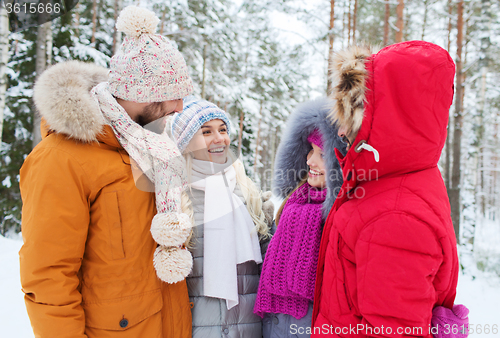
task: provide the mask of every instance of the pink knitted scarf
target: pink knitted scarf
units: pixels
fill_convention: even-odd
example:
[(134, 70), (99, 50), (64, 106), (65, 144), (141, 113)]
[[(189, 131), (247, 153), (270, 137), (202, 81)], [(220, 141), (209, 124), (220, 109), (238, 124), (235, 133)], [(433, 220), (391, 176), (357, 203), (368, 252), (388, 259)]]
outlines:
[(307, 313), (309, 302), (313, 300), (315, 279), (322, 228), (321, 206), (326, 197), (327, 189), (317, 190), (313, 188), (306, 182), (290, 196), (283, 209), (277, 230), (270, 242), (263, 265), (254, 313), (262, 317), (267, 313), (282, 313), (291, 315), (298, 319), (304, 317)]

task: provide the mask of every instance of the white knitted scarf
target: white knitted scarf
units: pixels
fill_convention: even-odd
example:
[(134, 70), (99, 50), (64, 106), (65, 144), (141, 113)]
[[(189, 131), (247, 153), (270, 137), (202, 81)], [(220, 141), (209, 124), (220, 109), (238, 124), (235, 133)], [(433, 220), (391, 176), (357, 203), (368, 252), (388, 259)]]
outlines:
[(186, 187), (185, 160), (173, 141), (166, 134), (158, 134), (145, 129), (133, 121), (121, 105), (117, 102), (108, 89), (108, 83), (104, 82), (93, 88), (91, 92), (107, 121), (111, 126), (119, 142), (137, 164), (145, 175), (154, 183), (157, 213), (152, 220), (151, 233), (155, 241), (159, 244), (154, 255), (154, 264), (158, 277), (165, 282), (174, 283), (181, 281), (190, 273), (192, 266), (192, 258), (190, 252), (186, 249), (181, 248), (191, 232), (192, 223), (188, 215), (181, 212), (181, 193)]
[(237, 264), (249, 261), (262, 262), (260, 247), (255, 225), (246, 207), (238, 196), (234, 192), (236, 184), (236, 172), (234, 166), (230, 164), (221, 164), (193, 159), (192, 180), (191, 187), (205, 192), (204, 211), (204, 231), (203, 290), (205, 296), (225, 299), (228, 310), (239, 304), (238, 295)]

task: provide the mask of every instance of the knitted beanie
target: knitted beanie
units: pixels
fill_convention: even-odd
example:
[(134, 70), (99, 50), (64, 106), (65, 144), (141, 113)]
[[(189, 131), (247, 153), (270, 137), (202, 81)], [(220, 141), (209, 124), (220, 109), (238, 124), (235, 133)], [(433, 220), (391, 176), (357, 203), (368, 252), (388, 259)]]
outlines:
[(323, 141), (321, 132), (317, 129), (314, 129), (310, 134), (307, 139), (308, 142), (317, 146), (322, 150), (324, 149), (323, 145)]
[(184, 152), (187, 146), (195, 134), (201, 127), (205, 123), (217, 119), (224, 121), (227, 127), (227, 132), (230, 136), (231, 125), (230, 127), (230, 121), (226, 113), (214, 104), (202, 99), (197, 99), (193, 96), (185, 97), (183, 112), (175, 116), (172, 125), (172, 135), (180, 151)]
[(108, 89), (114, 96), (125, 100), (142, 103), (159, 102), (181, 99), (192, 93), (193, 87), (184, 58), (172, 43), (164, 37), (155, 33), (159, 20), (153, 12), (144, 8), (133, 6), (128, 6), (119, 15), (116, 25), (117, 30), (126, 34), (120, 50), (111, 58)]

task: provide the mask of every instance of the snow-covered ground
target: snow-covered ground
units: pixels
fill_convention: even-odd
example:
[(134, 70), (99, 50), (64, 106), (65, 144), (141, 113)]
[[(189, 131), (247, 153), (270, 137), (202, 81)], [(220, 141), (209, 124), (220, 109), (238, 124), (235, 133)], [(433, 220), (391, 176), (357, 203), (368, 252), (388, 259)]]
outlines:
[[(19, 259), (18, 252), (22, 244), (21, 238), (8, 239), (0, 236), (0, 338), (34, 338), (26, 311), (22, 294), (19, 275)], [(459, 280), (456, 303), (465, 304), (470, 310), (469, 318), (475, 333), (470, 337), (500, 337), (500, 278), (495, 275), (483, 273), (470, 266), (467, 273), (460, 275)], [(492, 326), (496, 325), (496, 335)], [(482, 333), (476, 333), (479, 328)], [(468, 265), (473, 264), (468, 261)]]
[(34, 337), (24, 303), (23, 294), (21, 290), (19, 267), (19, 257), (18, 252), (22, 245), (22, 238), (12, 239), (6, 239), (0, 235), (0, 337), (5, 338), (32, 338)]
[(474, 279), (470, 276), (464, 275), (460, 275), (457, 291), (456, 303), (466, 305), (469, 309), (470, 333), (475, 332), (469, 337), (482, 337), (489, 338), (500, 337), (500, 281), (498, 276), (489, 276), (482, 274)]

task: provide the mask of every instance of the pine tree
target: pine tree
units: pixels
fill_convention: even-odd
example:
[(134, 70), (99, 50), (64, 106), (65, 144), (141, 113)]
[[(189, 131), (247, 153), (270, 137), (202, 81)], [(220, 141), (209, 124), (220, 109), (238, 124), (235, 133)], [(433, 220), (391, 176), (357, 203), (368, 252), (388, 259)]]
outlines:
[(7, 230), (12, 229), (16, 231), (20, 231), (21, 213), (21, 201), (19, 187), (19, 170), (25, 158), (32, 148), (33, 113), (31, 99), (35, 70), (34, 60), (36, 53), (36, 34), (29, 30), (22, 33), (15, 33), (11, 35), (10, 56), (8, 67), (8, 88), (6, 96), (7, 107), (5, 111), (5, 116), (3, 128), (3, 141), (0, 153), (0, 197), (0, 231), (3, 235)]
[[(22, 205), (19, 190), (19, 171), (24, 160), (33, 148), (33, 131), (40, 128), (35, 126), (34, 118), (35, 108), (32, 101), (33, 86), (37, 72), (36, 64), (37, 58), (37, 29), (29, 29), (10, 35), (9, 61), (7, 67), (7, 89), (5, 97), (6, 103), (2, 137), (2, 144), (0, 151), (0, 233), (3, 234), (10, 229), (20, 231)], [(52, 21), (49, 25), (52, 33), (45, 36), (44, 47), (49, 40), (49, 48), (38, 52), (47, 59), (42, 64), (75, 59), (93, 62), (107, 66), (112, 48), (112, 39), (108, 32), (112, 31), (111, 27), (114, 23), (104, 20), (105, 24), (101, 25), (96, 32), (96, 49), (89, 45), (92, 30), (86, 25), (90, 20), (86, 9), (87, 3), (82, 1), (79, 15), (81, 22), (74, 24), (77, 9)], [(107, 13), (101, 17), (106, 18), (110, 16), (109, 6), (102, 4), (102, 11)]]
[(2, 135), (4, 115), (5, 101), (5, 95), (7, 88), (7, 77), (6, 73), (9, 56), (9, 29), (8, 14), (6, 9), (0, 6), (0, 149), (1, 147)]

